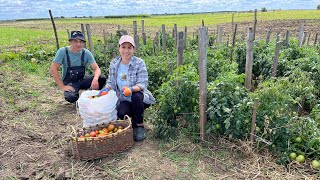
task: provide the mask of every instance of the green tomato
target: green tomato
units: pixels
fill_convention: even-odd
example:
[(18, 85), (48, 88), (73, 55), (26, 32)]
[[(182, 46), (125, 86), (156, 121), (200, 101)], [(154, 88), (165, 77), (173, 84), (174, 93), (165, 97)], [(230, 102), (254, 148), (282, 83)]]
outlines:
[(320, 161), (314, 160), (313, 160), (311, 164), (312, 164), (312, 167), (316, 169), (320, 168)]
[(303, 163), (305, 160), (305, 156), (304, 155), (301, 155), (297, 156), (295, 160), (300, 163)]
[(301, 143), (302, 142), (302, 138), (300, 137), (298, 137), (294, 140), (298, 143)]
[(296, 159), (297, 155), (295, 152), (291, 152), (293, 153), (290, 153), (289, 157), (292, 159)]
[(220, 129), (221, 127), (221, 125), (220, 124), (216, 124), (215, 127), (216, 129)]

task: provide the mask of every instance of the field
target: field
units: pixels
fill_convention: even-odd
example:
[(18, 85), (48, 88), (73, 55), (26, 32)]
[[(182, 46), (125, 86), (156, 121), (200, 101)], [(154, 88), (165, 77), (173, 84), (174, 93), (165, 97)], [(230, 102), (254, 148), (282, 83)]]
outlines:
[[(106, 30), (109, 42), (114, 43), (117, 39), (110, 39), (111, 33), (115, 37), (118, 26), (132, 34), (132, 21), (136, 20), (139, 24), (144, 19), (148, 38), (148, 45), (142, 46), (139, 53), (147, 63), (151, 89), (157, 97), (157, 105), (147, 109), (145, 114), (148, 130), (148, 138), (142, 142), (135, 143), (128, 151), (96, 160), (86, 161), (75, 160), (72, 156), (69, 142), (71, 135), (71, 125), (79, 129), (82, 125), (82, 120), (74, 105), (64, 101), (63, 94), (49, 75), (48, 70), (56, 49), (51, 22), (49, 20), (0, 22), (0, 122), (0, 175), (1, 179), (315, 179), (319, 178), (319, 169), (312, 168), (310, 164), (312, 159), (319, 159), (320, 150), (311, 148), (320, 146), (318, 129), (312, 129), (319, 120), (318, 83), (319, 46), (311, 46), (316, 32), (320, 33), (320, 11), (309, 11), (273, 11), (262, 13), (258, 12), (257, 39), (262, 40), (255, 44), (256, 58), (260, 61), (253, 67), (261, 67), (255, 75), (256, 91), (251, 94), (244, 91), (242, 84), (243, 75), (237, 71), (245, 55), (245, 39), (247, 27), (252, 25), (253, 13), (235, 13), (234, 20), (240, 26), (235, 53), (235, 62), (229, 62), (228, 49), (225, 45), (213, 45), (208, 52), (208, 98), (213, 101), (208, 101), (208, 137), (205, 142), (198, 142), (198, 103), (197, 42), (193, 34), (201, 25), (202, 19), (208, 27), (210, 35), (215, 31), (217, 24), (225, 28), (225, 37), (231, 34), (231, 13), (223, 13), (184, 15), (153, 16), (145, 18), (79, 18), (55, 20), (58, 32), (60, 46), (67, 45), (67, 30), (80, 29), (80, 23), (90, 24), (95, 45), (95, 58), (105, 73), (107, 72), (97, 40), (102, 40), (102, 30)], [(176, 67), (176, 51), (172, 50), (166, 53), (152, 51), (151, 40), (160, 29), (162, 24), (166, 24), (169, 36), (175, 22), (181, 32), (188, 25), (189, 46), (185, 54), (185, 66)], [(292, 30), (292, 38), (290, 48), (282, 48), (277, 80), (270, 78), (264, 70), (269, 66), (274, 52), (275, 40), (271, 39), (272, 45), (264, 45), (265, 29), (272, 27), (273, 37), (278, 29), (283, 36), (286, 30)], [(272, 147), (258, 139), (253, 145), (247, 141), (249, 124), (245, 123), (252, 113), (250, 98), (259, 97), (263, 103), (260, 107), (257, 123), (261, 130), (256, 129), (258, 137), (274, 143)], [(300, 48), (295, 45), (299, 26), (303, 24), (311, 35), (309, 45)], [(290, 160), (287, 152), (305, 153), (307, 160), (301, 164)], [(309, 124), (299, 124), (311, 131), (302, 131), (293, 121), (296, 117)], [(287, 138), (288, 133), (282, 132), (282, 126), (294, 131), (293, 136)], [(307, 134), (314, 131), (315, 137), (314, 145), (306, 144), (312, 140)], [(297, 136), (303, 137), (302, 142), (293, 142)], [(168, 37), (168, 46), (173, 45), (173, 38)], [(268, 130), (278, 130), (272, 135), (268, 134)], [(174, 137), (171, 133), (179, 131), (178, 136)], [(292, 127), (281, 122), (291, 122)], [(297, 104), (304, 108), (297, 110)], [(297, 70), (298, 64), (304, 67)], [(171, 122), (179, 125), (169, 126)], [(108, 50), (108, 62), (111, 54)], [(282, 101), (277, 104), (274, 100)], [(286, 150), (280, 149), (289, 146)], [(228, 105), (230, 101), (234, 106)]]

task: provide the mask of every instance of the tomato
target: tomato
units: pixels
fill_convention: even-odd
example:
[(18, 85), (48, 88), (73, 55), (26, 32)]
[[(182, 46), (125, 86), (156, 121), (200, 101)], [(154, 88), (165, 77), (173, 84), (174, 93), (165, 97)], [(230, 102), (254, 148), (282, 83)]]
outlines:
[(296, 157), (296, 161), (300, 163), (303, 163), (305, 160), (305, 156), (304, 155), (300, 155)]
[(100, 96), (104, 96), (105, 95), (109, 93), (105, 91), (102, 91), (100, 95)]
[(298, 143), (301, 143), (302, 142), (302, 138), (300, 137), (298, 137), (294, 140)]
[(316, 169), (320, 168), (320, 161), (314, 160), (313, 160), (311, 164), (312, 164), (312, 167)]
[(297, 155), (295, 152), (291, 152), (293, 153), (290, 153), (289, 157), (292, 159), (296, 159)]
[(97, 135), (95, 131), (92, 131), (90, 134), (91, 137), (96, 137)]

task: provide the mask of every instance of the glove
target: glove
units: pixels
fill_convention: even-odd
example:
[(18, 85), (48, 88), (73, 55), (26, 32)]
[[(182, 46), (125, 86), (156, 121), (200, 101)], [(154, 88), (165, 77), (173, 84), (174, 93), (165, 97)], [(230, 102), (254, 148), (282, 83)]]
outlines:
[(100, 96), (102, 92), (108, 92), (110, 90), (106, 87), (103, 88), (99, 91), (98, 96)]
[(132, 95), (133, 89), (134, 88), (130, 87), (131, 88), (124, 86), (122, 89), (121, 93), (125, 96), (127, 97), (131, 97)]

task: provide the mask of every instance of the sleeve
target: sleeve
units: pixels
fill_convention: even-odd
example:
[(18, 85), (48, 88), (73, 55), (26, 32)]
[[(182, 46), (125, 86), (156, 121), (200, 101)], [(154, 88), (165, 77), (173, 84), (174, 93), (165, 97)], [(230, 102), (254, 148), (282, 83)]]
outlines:
[(108, 78), (106, 82), (106, 85), (110, 87), (114, 90), (116, 89), (115, 84), (117, 83), (115, 83), (116, 81), (115, 72), (116, 74), (115, 70), (116, 72), (115, 67), (115, 61), (111, 61), (110, 64)]
[(139, 64), (139, 66), (137, 74), (137, 81), (136, 85), (139, 86), (142, 90), (147, 88), (148, 84), (148, 75), (146, 66), (144, 61), (141, 61)]
[(53, 62), (59, 63), (60, 65), (63, 64), (63, 60), (65, 55), (65, 49), (64, 48), (60, 48), (56, 53), (55, 58), (54, 56)]
[(87, 54), (85, 54), (87, 62), (91, 65), (91, 64), (96, 63), (96, 62), (93, 55), (89, 50), (85, 49), (85, 53)]

